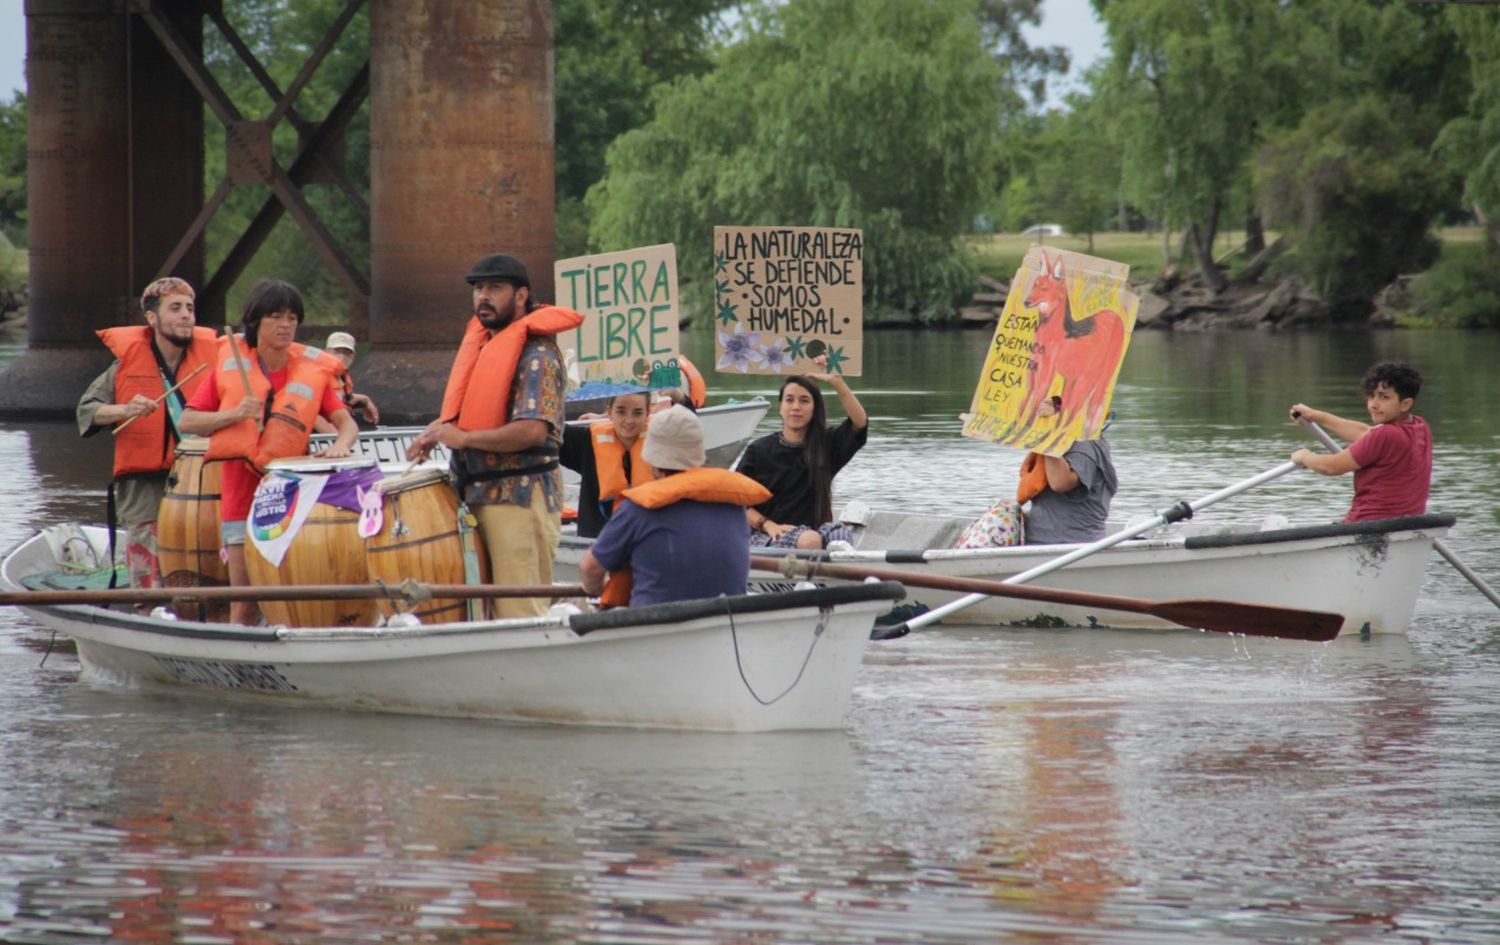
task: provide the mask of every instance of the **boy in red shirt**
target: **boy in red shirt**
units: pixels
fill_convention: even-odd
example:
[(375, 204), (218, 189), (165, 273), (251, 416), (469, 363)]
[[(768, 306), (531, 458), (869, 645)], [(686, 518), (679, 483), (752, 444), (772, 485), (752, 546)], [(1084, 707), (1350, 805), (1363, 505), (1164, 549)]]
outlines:
[(1432, 463), (1431, 431), (1425, 421), (1411, 413), (1422, 382), (1419, 372), (1404, 362), (1380, 362), (1368, 370), (1362, 383), (1372, 424), (1344, 418), (1297, 403), (1291, 407), (1292, 420), (1306, 419), (1323, 425), (1333, 435), (1351, 444), (1337, 454), (1317, 453), (1301, 448), (1290, 454), (1292, 462), (1328, 476), (1354, 472), (1355, 494), (1346, 523), (1424, 514), (1430, 487)]

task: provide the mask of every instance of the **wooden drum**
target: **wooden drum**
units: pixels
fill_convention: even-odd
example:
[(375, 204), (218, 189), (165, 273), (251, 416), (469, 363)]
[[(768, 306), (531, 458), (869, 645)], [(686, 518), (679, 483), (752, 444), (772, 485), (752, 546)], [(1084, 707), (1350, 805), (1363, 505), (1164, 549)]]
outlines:
[[(209, 440), (205, 437), (185, 437), (179, 443), (158, 515), (157, 526), (158, 555), (161, 578), (165, 587), (228, 586), (228, 566), (220, 559), (220, 462), (204, 462)], [(227, 614), (227, 604), (207, 604), (207, 613), (193, 613), (196, 619), (213, 619)]]
[[(382, 480), (383, 520), (380, 532), (365, 543), (370, 580), (398, 584), (410, 577), (424, 584), (466, 584), (463, 551), (458, 525), (458, 500), (444, 469), (430, 467)], [(464, 599), (431, 599), (412, 612), (425, 624), (468, 620), (467, 603)], [(481, 583), (489, 582), (488, 559), (477, 531), (473, 533)], [(380, 610), (389, 617), (398, 609), (388, 601), (379, 601)]]
[[(264, 557), (252, 538), (246, 538), (245, 555), (250, 581), (257, 585), (369, 585), (364, 540), (358, 536), (359, 513), (318, 501), (293, 538), (279, 568)], [(377, 611), (373, 600), (284, 601), (260, 601), (260, 607), (269, 623), (298, 627), (364, 626), (374, 625)], [(352, 457), (337, 459), (294, 457), (270, 462), (267, 477), (278, 472), (302, 475), (324, 475), (376, 465), (372, 457)]]

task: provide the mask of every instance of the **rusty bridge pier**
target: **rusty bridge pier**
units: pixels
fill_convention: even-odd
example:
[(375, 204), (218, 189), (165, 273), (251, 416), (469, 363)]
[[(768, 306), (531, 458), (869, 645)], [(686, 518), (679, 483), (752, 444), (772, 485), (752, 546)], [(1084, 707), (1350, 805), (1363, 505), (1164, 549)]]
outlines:
[[(110, 361), (94, 330), (142, 321), (135, 296), (158, 275), (179, 275), (199, 289), (199, 323), (223, 325), (226, 295), (283, 216), (290, 218), (348, 295), (346, 327), (369, 348), (355, 371), (360, 388), (376, 397), (386, 422), (422, 422), (433, 416), (471, 304), (462, 276), (474, 259), (489, 252), (510, 251), (528, 263), (538, 297), (550, 300), (554, 241), (552, 0), (348, 0), (286, 88), (280, 88), (229, 23), (235, 0), (26, 0), (29, 121), (30, 303), (26, 352), (0, 377), (0, 416), (17, 419), (70, 417), (85, 386)], [(312, 118), (298, 111), (298, 94), (360, 13), (369, 18), (369, 56), (326, 114)], [(216, 28), (274, 104), (268, 114), (245, 115), (203, 62), (204, 30)], [(333, 186), (369, 224), (369, 256), (340, 245), (302, 191), (313, 185)], [(252, 184), (265, 188), (265, 201), (233, 245), (205, 251), (206, 227), (235, 187)], [(368, 102), (371, 176), (367, 195), (350, 180), (343, 158), (344, 129)], [(224, 133), (226, 168), (220, 181), (204, 177), (205, 111)], [(278, 161), (272, 133), (281, 122), (296, 128), (297, 153)], [(300, 340), (320, 344), (326, 326), (307, 326)]]

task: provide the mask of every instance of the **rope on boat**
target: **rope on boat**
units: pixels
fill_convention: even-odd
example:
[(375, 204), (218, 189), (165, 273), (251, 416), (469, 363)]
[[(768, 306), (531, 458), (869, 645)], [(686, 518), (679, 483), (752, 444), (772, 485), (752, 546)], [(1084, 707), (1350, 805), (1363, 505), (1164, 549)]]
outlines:
[(720, 594), (718, 598), (724, 602), (726, 614), (729, 620), (737, 670), (746, 689), (758, 703), (764, 706), (774, 705), (796, 688), (805, 672), (811, 657), (821, 637), (825, 631), (832, 612), (830, 608), (821, 608), (819, 622), (813, 634), (813, 638), (796, 675), (789, 685), (780, 693), (773, 698), (768, 700), (761, 697), (746, 676), (739, 647), (733, 611), (726, 595)]

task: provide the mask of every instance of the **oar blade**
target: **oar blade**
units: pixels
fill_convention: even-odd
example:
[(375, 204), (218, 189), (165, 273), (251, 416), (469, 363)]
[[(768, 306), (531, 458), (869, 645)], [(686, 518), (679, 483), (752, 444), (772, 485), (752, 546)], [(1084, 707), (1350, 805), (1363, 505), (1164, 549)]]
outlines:
[(1337, 637), (1344, 622), (1343, 616), (1336, 613), (1218, 600), (1187, 599), (1155, 602), (1149, 611), (1154, 615), (1184, 626), (1211, 631), (1327, 643)]

